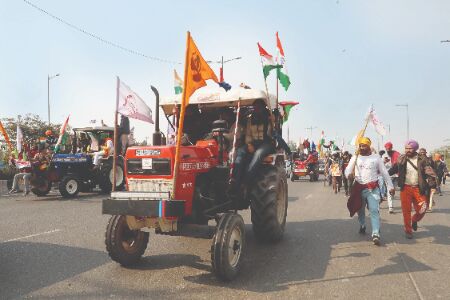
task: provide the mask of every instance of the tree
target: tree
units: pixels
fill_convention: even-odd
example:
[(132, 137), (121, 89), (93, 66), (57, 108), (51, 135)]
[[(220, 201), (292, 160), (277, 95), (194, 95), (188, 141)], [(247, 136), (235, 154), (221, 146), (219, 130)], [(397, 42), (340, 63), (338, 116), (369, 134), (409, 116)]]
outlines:
[[(16, 140), (17, 126), (18, 123), (23, 133), (25, 143), (35, 143), (41, 137), (45, 136), (45, 131), (50, 129), (56, 137), (59, 133), (59, 130), (62, 124), (51, 124), (49, 125), (39, 117), (39, 115), (29, 113), (22, 117), (20, 115), (16, 118), (3, 118), (2, 122), (12, 142)], [(68, 132), (69, 128), (66, 129)]]

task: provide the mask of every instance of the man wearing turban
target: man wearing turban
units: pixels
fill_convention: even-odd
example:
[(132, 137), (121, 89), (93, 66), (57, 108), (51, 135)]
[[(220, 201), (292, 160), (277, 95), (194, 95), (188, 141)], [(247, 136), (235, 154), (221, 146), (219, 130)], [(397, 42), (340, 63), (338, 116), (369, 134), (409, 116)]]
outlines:
[[(392, 142), (386, 142), (384, 146), (389, 160), (387, 161), (391, 166), (396, 163), (400, 155), (401, 154), (397, 151), (393, 150), (393, 146)], [(392, 197), (389, 192), (387, 196), (389, 212), (390, 214), (394, 213), (393, 202), (393, 197)], [(398, 174), (393, 174), (391, 177), (394, 187), (398, 184), (397, 183)]]
[(372, 240), (375, 245), (380, 245), (380, 217), (379, 213), (380, 193), (378, 182), (378, 176), (381, 175), (386, 183), (390, 193), (393, 195), (395, 192), (391, 179), (380, 156), (371, 152), (371, 140), (366, 137), (361, 137), (358, 141), (358, 150), (359, 154), (352, 157), (345, 171), (345, 176), (351, 181), (355, 180), (351, 191), (351, 195), (347, 204), (351, 217), (356, 211), (358, 214), (358, 219), (360, 227), (359, 233), (364, 235), (366, 231), (365, 216), (365, 207), (367, 206), (370, 212), (371, 223), (372, 227)]
[[(412, 230), (417, 231), (418, 225), (417, 223), (423, 218), (427, 209), (427, 198), (430, 193), (431, 187), (428, 183), (428, 179), (435, 176), (434, 172), (429, 160), (426, 157), (418, 155), (417, 151), (419, 147), (418, 141), (413, 140), (408, 140), (405, 144), (405, 154), (400, 156), (398, 160), (389, 171), (390, 175), (398, 173), (398, 185), (401, 191), (400, 196), (404, 222), (405, 237), (409, 239), (413, 238)], [(414, 206), (415, 214), (411, 217), (411, 204)]]

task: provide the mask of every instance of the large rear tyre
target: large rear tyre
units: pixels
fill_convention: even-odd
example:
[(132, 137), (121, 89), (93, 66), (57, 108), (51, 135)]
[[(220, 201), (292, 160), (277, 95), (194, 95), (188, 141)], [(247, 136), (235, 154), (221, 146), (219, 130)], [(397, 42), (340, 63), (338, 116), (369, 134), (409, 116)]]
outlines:
[(65, 198), (70, 198), (74, 197), (79, 193), (81, 186), (81, 184), (75, 176), (71, 175), (66, 175), (68, 176), (63, 177), (59, 184), (59, 190), (61, 195)]
[[(99, 186), (102, 192), (106, 194), (111, 192), (112, 191), (113, 179), (113, 171), (112, 164), (108, 163), (104, 165), (103, 165), (100, 171), (98, 182), (99, 182)], [(122, 164), (117, 163), (116, 168), (116, 190), (122, 190), (124, 186), (125, 182), (125, 178)]]
[(241, 268), (241, 264), (244, 248), (245, 250), (245, 229), (244, 222), (241, 216), (235, 213), (224, 213), (220, 219), (215, 232), (211, 248), (211, 254), (212, 268), (214, 273), (220, 280), (227, 281), (233, 280), (238, 274)]
[(253, 226), (253, 230), (257, 239), (264, 242), (277, 242), (281, 240), (284, 232), (287, 214), (288, 198), (287, 182), (285, 178), (275, 166), (265, 165), (259, 172), (249, 195), (251, 203), (251, 218)]
[(40, 197), (46, 196), (50, 191), (51, 189), (51, 183), (46, 179), (44, 179), (40, 185), (35, 187), (31, 188), (31, 192), (37, 196)]
[(298, 179), (296, 175), (292, 174), (291, 177), (291, 182), (293, 182), (297, 179)]
[(106, 249), (110, 258), (123, 266), (130, 266), (136, 264), (140, 259), (146, 250), (149, 239), (149, 234), (150, 233), (138, 230), (131, 230), (128, 226), (126, 219), (126, 216), (120, 215), (115, 215), (110, 218), (105, 235), (105, 239)]

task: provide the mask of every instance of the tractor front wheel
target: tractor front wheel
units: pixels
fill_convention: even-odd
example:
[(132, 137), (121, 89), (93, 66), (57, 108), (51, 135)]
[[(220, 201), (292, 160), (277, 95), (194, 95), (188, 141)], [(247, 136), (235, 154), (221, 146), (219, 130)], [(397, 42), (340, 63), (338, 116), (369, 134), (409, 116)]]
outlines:
[(77, 178), (71, 175), (66, 175), (68, 176), (63, 177), (59, 184), (59, 190), (61, 195), (65, 198), (70, 198), (74, 197), (79, 193), (81, 186), (81, 185)]
[(138, 262), (146, 250), (149, 239), (149, 233), (139, 230), (131, 230), (128, 225), (126, 220), (126, 216), (120, 215), (115, 215), (110, 218), (106, 231), (105, 238), (106, 249), (111, 259), (117, 262), (123, 266), (130, 266)]
[(235, 213), (226, 213), (221, 216), (214, 235), (211, 250), (211, 258), (213, 271), (218, 278), (224, 281), (230, 281), (236, 277), (240, 271), (242, 258), (245, 247), (245, 229), (244, 222), (241, 216)]

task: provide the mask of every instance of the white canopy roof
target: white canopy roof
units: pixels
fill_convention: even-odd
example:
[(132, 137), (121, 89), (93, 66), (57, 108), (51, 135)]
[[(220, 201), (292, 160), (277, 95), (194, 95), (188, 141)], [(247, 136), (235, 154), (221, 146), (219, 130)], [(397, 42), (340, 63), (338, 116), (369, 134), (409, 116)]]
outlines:
[[(226, 92), (223, 88), (217, 87), (204, 87), (199, 89), (190, 97), (189, 104), (199, 104), (204, 107), (224, 107), (236, 105), (237, 101), (241, 100), (241, 105), (244, 106), (252, 105), (257, 98), (266, 101), (267, 97), (266, 92), (261, 90), (240, 88), (233, 88)], [(166, 114), (171, 114), (174, 106), (180, 104), (182, 95), (181, 94), (170, 97), (162, 98), (160, 104)], [(271, 94), (270, 95), (270, 107), (275, 109), (276, 101), (276, 96)]]

